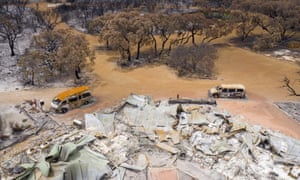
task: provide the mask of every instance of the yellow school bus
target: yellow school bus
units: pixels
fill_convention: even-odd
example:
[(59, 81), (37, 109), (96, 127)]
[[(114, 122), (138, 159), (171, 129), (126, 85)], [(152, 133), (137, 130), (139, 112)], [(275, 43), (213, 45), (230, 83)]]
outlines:
[(88, 104), (92, 99), (91, 90), (90, 92), (89, 87), (85, 86), (80, 86), (65, 91), (60, 93), (56, 96), (53, 99), (51, 103), (51, 109), (52, 109), (56, 112), (66, 113), (68, 111), (72, 109), (77, 108), (85, 104)]

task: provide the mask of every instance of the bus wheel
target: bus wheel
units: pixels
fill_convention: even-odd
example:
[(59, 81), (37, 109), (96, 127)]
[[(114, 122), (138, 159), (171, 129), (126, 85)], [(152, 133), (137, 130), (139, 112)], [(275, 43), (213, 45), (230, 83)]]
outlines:
[(62, 108), (61, 111), (62, 113), (66, 113), (68, 110), (67, 108)]
[(220, 96), (217, 94), (213, 94), (214, 99), (215, 98), (218, 98)]
[(85, 101), (84, 104), (85, 105), (89, 104), (89, 101)]

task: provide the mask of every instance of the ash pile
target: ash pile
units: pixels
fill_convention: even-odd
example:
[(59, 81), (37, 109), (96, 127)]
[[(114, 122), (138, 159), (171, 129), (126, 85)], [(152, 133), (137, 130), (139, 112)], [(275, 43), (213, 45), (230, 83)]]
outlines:
[[(31, 145), (32, 153), (22, 152), (13, 157), (17, 163), (9, 162), (1, 162), (1, 170), (2, 176), (8, 179), (96, 179), (148, 179), (152, 180), (175, 179), (264, 179), (300, 179), (300, 141), (276, 132), (257, 126), (253, 126), (241, 121), (239, 116), (232, 116), (229, 112), (219, 109), (213, 100), (180, 99), (157, 101), (148, 96), (132, 94), (118, 106), (91, 114), (86, 114), (83, 120), (74, 120), (74, 125), (59, 136), (53, 136), (52, 141), (42, 142), (35, 142)], [(3, 166), (10, 163), (10, 168)]]
[(299, 122), (300, 122), (300, 103), (298, 102), (278, 102), (276, 103), (275, 103), (280, 109), (286, 113), (286, 114)]

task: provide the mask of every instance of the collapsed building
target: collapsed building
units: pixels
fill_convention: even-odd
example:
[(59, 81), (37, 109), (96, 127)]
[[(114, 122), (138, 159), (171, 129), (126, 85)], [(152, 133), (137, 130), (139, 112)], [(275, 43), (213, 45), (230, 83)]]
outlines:
[[(300, 141), (277, 132), (258, 126), (252, 126), (240, 120), (241, 116), (233, 116), (228, 112), (217, 107), (215, 100), (175, 99), (155, 101), (149, 96), (132, 94), (116, 107), (110, 108), (90, 114), (85, 114), (84, 119), (74, 121), (73, 125), (61, 125), (51, 120), (50, 115), (46, 116), (44, 112), (30, 111), (29, 115), (34, 119), (38, 119), (38, 115), (45, 117), (37, 125), (32, 136), (38, 133), (40, 137), (31, 140), (31, 148), (21, 150), (9, 158), (1, 158), (1, 164), (0, 177), (7, 179), (137, 179), (161, 180), (166, 179), (290, 179), (300, 179)], [(0, 156), (5, 157), (7, 153), (13, 146), (4, 145), (4, 141), (0, 141)], [(24, 105), (20, 107), (26, 112), (29, 106)]]

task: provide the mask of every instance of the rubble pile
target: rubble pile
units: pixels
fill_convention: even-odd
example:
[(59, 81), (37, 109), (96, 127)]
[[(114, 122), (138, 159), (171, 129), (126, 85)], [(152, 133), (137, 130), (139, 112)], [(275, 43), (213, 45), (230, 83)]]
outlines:
[(51, 118), (47, 112), (44, 112), (42, 107), (37, 104), (36, 100), (26, 100), (25, 102), (19, 105), (13, 106), (1, 106), (0, 118), (0, 180), (2, 176), (3, 177), (10, 176), (14, 171), (16, 164), (20, 164), (22, 162), (27, 162), (38, 159), (42, 149), (46, 149), (50, 146), (49, 142), (65, 134), (68, 134), (76, 128), (71, 126), (66, 126), (62, 124), (59, 124)]
[(0, 118), (0, 150), (4, 149), (17, 143), (23, 141), (31, 136), (36, 135), (42, 130), (50, 130), (54, 129), (60, 125), (56, 121), (52, 120), (48, 114), (44, 112), (41, 106), (39, 106), (36, 100), (28, 100), (20, 105), (8, 107), (0, 107), (1, 111)]
[(56, 136), (43, 148), (37, 143), (32, 144), (32, 148), (41, 149), (36, 153), (28, 153), (24, 152), (17, 154), (15, 158), (22, 156), (17, 163), (11, 163), (10, 169), (3, 166), (6, 162), (1, 162), (1, 173), (10, 178), (29, 179), (141, 179), (159, 180), (172, 179), (300, 179), (300, 141), (276, 132), (257, 126), (251, 126), (239, 120), (240, 116), (232, 116), (229, 112), (219, 109), (212, 101), (198, 100), (189, 101), (175, 100), (154, 101), (150, 96), (136, 95), (132, 94), (117, 107), (90, 114), (85, 114), (84, 120), (74, 120), (74, 124), (77, 128), (73, 129), (62, 135)]

